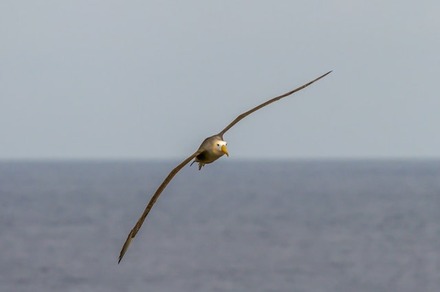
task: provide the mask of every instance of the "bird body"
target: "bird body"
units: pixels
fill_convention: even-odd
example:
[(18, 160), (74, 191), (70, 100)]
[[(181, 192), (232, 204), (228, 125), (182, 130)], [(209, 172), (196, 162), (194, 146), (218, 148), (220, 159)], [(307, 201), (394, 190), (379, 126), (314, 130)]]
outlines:
[(198, 150), (200, 152), (195, 158), (191, 165), (196, 162), (199, 164), (199, 171), (205, 165), (213, 162), (225, 154), (229, 156), (227, 148), (227, 142), (223, 140), (222, 136), (218, 134), (207, 138), (203, 141)]
[(206, 164), (212, 163), (224, 155), (230, 156), (229, 155), (227, 147), (227, 142), (223, 140), (223, 135), (231, 128), (241, 120), (252, 113), (270, 104), (294, 93), (301, 90), (315, 82), (331, 73), (333, 71), (330, 71), (317, 78), (297, 88), (279, 96), (273, 98), (243, 113), (238, 116), (220, 132), (217, 134), (206, 138), (201, 144), (198, 150), (184, 160), (173, 169), (171, 171), (158, 188), (151, 198), (142, 214), (128, 235), (126, 240), (124, 243), (120, 253), (118, 263), (121, 261), (131, 242), (141, 227), (146, 217), (162, 192), (177, 173), (194, 158), (194, 160), (191, 165), (197, 161), (199, 170)]

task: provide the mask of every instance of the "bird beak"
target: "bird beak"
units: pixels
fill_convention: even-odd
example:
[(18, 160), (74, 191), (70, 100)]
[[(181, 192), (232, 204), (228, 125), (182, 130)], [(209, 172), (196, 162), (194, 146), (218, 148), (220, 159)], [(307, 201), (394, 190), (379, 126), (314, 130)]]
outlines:
[(222, 145), (221, 147), (221, 151), (229, 157), (228, 149), (227, 149), (226, 145)]

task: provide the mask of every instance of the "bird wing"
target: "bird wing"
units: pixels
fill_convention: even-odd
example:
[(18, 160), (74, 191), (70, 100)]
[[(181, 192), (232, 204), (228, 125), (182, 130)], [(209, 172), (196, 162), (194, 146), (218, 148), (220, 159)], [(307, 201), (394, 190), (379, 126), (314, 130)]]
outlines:
[(133, 228), (130, 232), (121, 250), (119, 257), (118, 263), (120, 263), (132, 240), (136, 235), (141, 227), (146, 217), (162, 192), (177, 173), (187, 164), (201, 152), (201, 150), (199, 150), (187, 158), (174, 168), (167, 176), (151, 198), (149, 202), (144, 211)]
[(313, 83), (326, 76), (332, 72), (333, 71), (330, 71), (313, 80), (299, 87), (281, 95), (273, 98), (237, 116), (233, 121), (222, 130), (219, 134), (222, 137), (225, 132), (226, 132), (245, 117), (262, 108), (272, 103), (292, 94), (301, 90), (307, 87)]

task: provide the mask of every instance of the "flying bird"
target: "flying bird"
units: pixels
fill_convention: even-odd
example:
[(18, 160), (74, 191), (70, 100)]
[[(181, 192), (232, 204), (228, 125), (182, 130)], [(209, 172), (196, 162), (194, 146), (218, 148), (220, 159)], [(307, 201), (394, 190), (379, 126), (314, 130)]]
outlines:
[(146, 217), (162, 192), (177, 173), (192, 160), (191, 166), (194, 163), (198, 163), (199, 171), (205, 165), (213, 162), (224, 155), (230, 156), (229, 155), (227, 147), (227, 142), (224, 140), (223, 135), (236, 124), (247, 116), (260, 109), (272, 103), (301, 90), (331, 73), (333, 71), (330, 71), (317, 78), (299, 87), (281, 95), (273, 98), (237, 116), (234, 120), (218, 133), (205, 139), (197, 150), (173, 169), (171, 171), (158, 188), (151, 198), (142, 214), (130, 232), (120, 252), (118, 263), (121, 261), (131, 242), (138, 232), (142, 225)]

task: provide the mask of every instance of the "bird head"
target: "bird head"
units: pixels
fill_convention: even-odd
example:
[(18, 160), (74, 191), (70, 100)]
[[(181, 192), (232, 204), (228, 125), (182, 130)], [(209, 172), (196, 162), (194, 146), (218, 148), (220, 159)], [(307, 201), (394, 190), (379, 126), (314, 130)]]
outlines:
[(229, 155), (227, 147), (227, 142), (222, 140), (218, 140), (216, 141), (215, 142), (215, 148), (218, 153), (221, 153), (221, 155), (226, 154), (228, 157)]

